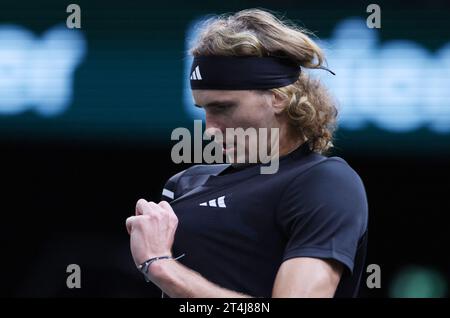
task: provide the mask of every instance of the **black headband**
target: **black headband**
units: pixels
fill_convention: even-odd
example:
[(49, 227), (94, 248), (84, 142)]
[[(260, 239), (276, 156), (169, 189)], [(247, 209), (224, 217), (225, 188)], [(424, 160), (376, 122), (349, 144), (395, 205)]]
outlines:
[(191, 68), (190, 79), (191, 89), (239, 90), (260, 89), (268, 89), (281, 87), (289, 85), (298, 80), (301, 70), (300, 66), (286, 58), (272, 57), (256, 57), (252, 56), (248, 57), (224, 56), (198, 56), (194, 58)]

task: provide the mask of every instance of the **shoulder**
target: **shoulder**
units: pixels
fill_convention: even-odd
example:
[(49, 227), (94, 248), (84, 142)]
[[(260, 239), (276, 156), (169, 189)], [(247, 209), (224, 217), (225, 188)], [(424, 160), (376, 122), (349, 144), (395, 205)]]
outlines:
[(350, 186), (355, 186), (359, 188), (363, 187), (363, 182), (358, 174), (343, 158), (337, 157), (326, 157), (315, 154), (317, 158), (307, 169), (303, 169), (294, 167), (291, 173), (291, 180), (288, 184), (303, 184), (309, 188), (323, 187), (327, 188), (341, 186), (345, 185)]
[(282, 209), (292, 210), (293, 213), (316, 213), (320, 212), (328, 215), (345, 216), (353, 216), (359, 214), (364, 224), (367, 216), (368, 207), (366, 193), (364, 185), (360, 177), (354, 169), (343, 159), (339, 157), (324, 157), (323, 159), (312, 166), (308, 169), (295, 174), (291, 177), (284, 190), (280, 201)]
[(367, 200), (365, 188), (362, 180), (358, 173), (343, 159), (339, 157), (330, 157), (308, 170), (300, 179), (307, 188), (306, 194), (315, 202), (322, 202), (326, 204), (332, 205), (343, 210), (350, 211), (355, 209), (359, 211), (367, 211)]

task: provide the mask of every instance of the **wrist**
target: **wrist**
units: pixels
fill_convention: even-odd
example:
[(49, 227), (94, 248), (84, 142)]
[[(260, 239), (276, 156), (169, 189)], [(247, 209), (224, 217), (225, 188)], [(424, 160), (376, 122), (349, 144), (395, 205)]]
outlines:
[(159, 259), (159, 260), (152, 263), (148, 268), (147, 275), (151, 278), (156, 279), (160, 279), (167, 275), (168, 267), (171, 265), (169, 264), (175, 262), (175, 258), (169, 258), (167, 259)]
[(184, 256), (186, 254), (183, 254), (175, 258), (173, 257), (171, 253), (167, 253), (166, 255), (154, 257), (150, 258), (137, 267), (144, 275), (147, 282), (153, 281), (155, 284), (155, 280), (162, 279), (167, 275), (167, 266), (175, 264), (176, 260)]
[(173, 257), (170, 255), (166, 255), (162, 256), (159, 256), (150, 258), (145, 261), (138, 266), (139, 271), (144, 275), (146, 281), (149, 282), (150, 282), (150, 278), (148, 276), (149, 267), (155, 262), (164, 259), (170, 259)]

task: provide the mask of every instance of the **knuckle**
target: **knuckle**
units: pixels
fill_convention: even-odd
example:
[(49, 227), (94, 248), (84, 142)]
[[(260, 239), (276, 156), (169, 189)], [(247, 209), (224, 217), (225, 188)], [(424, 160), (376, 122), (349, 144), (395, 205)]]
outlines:
[(147, 203), (147, 201), (146, 200), (141, 198), (141, 199), (138, 200), (136, 204), (137, 207), (141, 207), (146, 205)]
[(158, 204), (158, 205), (164, 208), (165, 208), (169, 205), (170, 205), (167, 201), (163, 200)]
[(127, 227), (131, 225), (132, 223), (130, 218), (128, 218), (125, 220), (125, 224)]
[(148, 210), (151, 211), (156, 211), (160, 210), (160, 208), (155, 202), (151, 201), (149, 201), (147, 205)]
[(136, 204), (136, 212), (139, 214), (143, 214), (146, 209), (147, 205), (147, 201), (144, 199), (139, 199)]

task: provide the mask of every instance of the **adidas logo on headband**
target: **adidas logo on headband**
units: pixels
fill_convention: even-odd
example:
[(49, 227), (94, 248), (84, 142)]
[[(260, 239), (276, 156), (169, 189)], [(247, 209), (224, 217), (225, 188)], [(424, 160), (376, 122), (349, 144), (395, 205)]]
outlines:
[(191, 75), (190, 80), (202, 80), (202, 78), (200, 72), (199, 66), (197, 66), (194, 70)]

